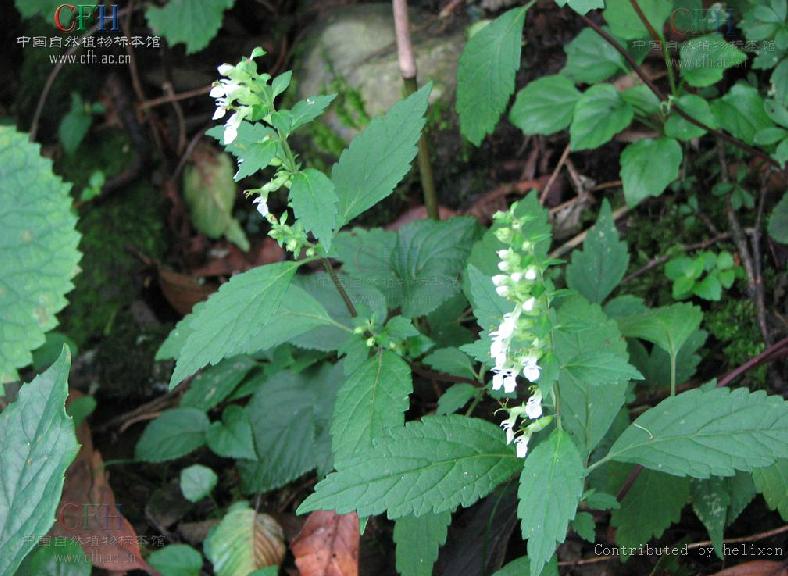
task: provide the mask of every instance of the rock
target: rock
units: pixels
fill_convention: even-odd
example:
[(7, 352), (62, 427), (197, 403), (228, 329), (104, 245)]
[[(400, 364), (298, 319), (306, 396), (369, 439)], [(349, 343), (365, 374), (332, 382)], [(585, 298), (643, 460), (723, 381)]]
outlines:
[[(335, 10), (306, 33), (307, 45), (301, 65), (296, 70), (299, 94), (303, 97), (327, 92), (330, 83), (338, 79), (359, 92), (368, 114), (374, 116), (386, 111), (402, 96), (402, 82), (398, 65), (394, 26), (390, 2), (352, 6)], [(417, 62), (419, 84), (433, 81), (431, 102), (441, 101), (448, 106), (453, 100), (456, 83), (457, 63), (465, 42), (463, 30), (440, 33), (433, 28), (437, 25), (427, 13), (410, 8), (410, 19), (413, 44)], [(355, 131), (341, 124), (336, 116), (329, 114), (326, 118), (330, 125), (345, 138), (351, 138)]]

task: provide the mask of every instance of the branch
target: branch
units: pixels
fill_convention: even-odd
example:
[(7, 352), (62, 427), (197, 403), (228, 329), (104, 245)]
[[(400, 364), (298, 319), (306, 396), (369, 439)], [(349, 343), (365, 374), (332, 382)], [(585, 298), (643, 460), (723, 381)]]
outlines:
[(336, 288), (344, 302), (351, 317), (355, 318), (358, 314), (356, 309), (351, 300), (350, 297), (328, 259), (324, 257), (321, 259), (325, 269), (329, 275)]

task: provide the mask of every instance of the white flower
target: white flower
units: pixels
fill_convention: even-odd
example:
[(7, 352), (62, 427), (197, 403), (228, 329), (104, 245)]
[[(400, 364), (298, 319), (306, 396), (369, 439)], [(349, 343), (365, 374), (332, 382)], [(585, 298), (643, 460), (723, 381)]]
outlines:
[(508, 313), (504, 314), (503, 321), (500, 325), (498, 330), (498, 334), (500, 338), (509, 339), (515, 331), (517, 324), (517, 316), (513, 314)]
[(500, 425), (506, 432), (507, 444), (511, 444), (515, 438), (515, 434), (514, 425), (515, 427), (517, 416), (510, 416), (509, 418), (503, 421)]
[(509, 263), (504, 260), (500, 260), (498, 264), (498, 268), (499, 270), (504, 272), (508, 270), (509, 268)]
[(241, 113), (235, 112), (230, 118), (225, 125), (224, 134), (224, 139), (223, 143), (226, 145), (232, 143), (236, 138), (238, 134), (238, 130), (240, 126), (242, 119)]
[(518, 458), (525, 458), (528, 448), (529, 437), (525, 435), (522, 435), (514, 439), (514, 441), (516, 448), (516, 454)]
[(259, 196), (253, 200), (253, 204), (257, 204), (257, 210), (260, 215), (265, 218), (269, 213), (269, 212), (266, 200), (263, 196)]
[(492, 277), (492, 281), (495, 286), (499, 286), (503, 285), (506, 281), (508, 276), (504, 275), (496, 275)]
[(538, 380), (540, 373), (540, 368), (537, 363), (537, 359), (533, 356), (526, 356), (522, 361), (523, 371), (523, 376), (527, 379), (532, 382)]
[(223, 118), (226, 114), (227, 110), (226, 101), (217, 102), (217, 107), (212, 118), (215, 120)]
[(217, 68), (217, 69), (220, 75), (224, 76), (228, 76), (233, 69), (235, 67), (229, 64), (225, 63), (221, 65)]
[(496, 290), (497, 294), (503, 297), (506, 297), (509, 292), (509, 290), (508, 286), (502, 285), (496, 287)]
[(221, 84), (215, 84), (212, 88), (209, 94), (211, 98), (221, 98), (226, 95), (224, 86)]
[(492, 382), (493, 390), (499, 390), (502, 386), (506, 393), (511, 393), (515, 391), (516, 387), (516, 374), (513, 370), (505, 369), (495, 369)]
[(507, 259), (511, 253), (511, 251), (507, 249), (502, 249), (497, 251), (497, 256), (501, 259)]
[(522, 305), (522, 309), (527, 312), (533, 311), (536, 301), (534, 297), (529, 297)]
[(528, 400), (526, 404), (525, 411), (526, 414), (530, 419), (535, 420), (541, 417), (542, 413), (542, 396), (541, 391), (537, 390)]
[(529, 266), (525, 273), (525, 279), (531, 281), (535, 280), (537, 277), (537, 271), (535, 267), (533, 266)]

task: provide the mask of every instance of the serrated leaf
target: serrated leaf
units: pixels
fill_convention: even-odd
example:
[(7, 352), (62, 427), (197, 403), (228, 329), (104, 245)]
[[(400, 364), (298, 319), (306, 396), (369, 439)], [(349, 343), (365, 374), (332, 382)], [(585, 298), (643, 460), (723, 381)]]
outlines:
[(596, 540), (596, 524), (593, 515), (588, 512), (578, 512), (575, 517), (572, 523), (572, 529), (582, 538), (586, 541), (593, 544)]
[(456, 110), (460, 118), (460, 131), (469, 141), (478, 146), (486, 135), (492, 132), (500, 118), (515, 88), (515, 74), (520, 65), (522, 33), (526, 12), (533, 2), (529, 5), (512, 9), (504, 13), (473, 35), (465, 46), (459, 61), (457, 76), (457, 93)]
[(580, 97), (580, 93), (566, 76), (559, 75), (551, 75), (542, 77), (529, 83), (526, 87), (519, 91), (509, 116), (511, 122), (519, 128), (526, 134), (552, 134), (568, 127), (571, 123), (575, 104)]
[(212, 422), (206, 436), (208, 447), (217, 455), (228, 458), (249, 459), (253, 460), (257, 458), (255, 450), (252, 429), (248, 414), (244, 409), (236, 405), (229, 405), (223, 412), (221, 422)]
[(622, 56), (606, 41), (600, 35), (590, 28), (585, 28), (565, 47), (566, 57), (566, 65), (561, 71), (578, 83), (594, 84), (606, 80), (612, 76), (626, 71), (626, 65)]
[(220, 29), (224, 11), (233, 6), (235, 0), (171, 0), (162, 8), (152, 5), (147, 8), (146, 15), (148, 23), (155, 33), (163, 35), (171, 45), (181, 43), (185, 44), (187, 54), (196, 52), (206, 47)]
[(90, 112), (86, 107), (79, 93), (75, 92), (71, 96), (72, 101), (70, 110), (63, 118), (58, 127), (58, 137), (67, 155), (72, 155), (77, 149), (87, 133), (92, 122), (92, 116)]
[(214, 471), (207, 467), (199, 464), (195, 464), (181, 471), (180, 480), (180, 485), (181, 491), (184, 497), (191, 502), (198, 502), (210, 494), (215, 487), (217, 482), (217, 477)]
[(189, 387), (180, 400), (180, 407), (191, 407), (207, 411), (217, 406), (228, 397), (248, 374), (257, 364), (252, 358), (243, 355), (219, 361), (219, 363), (206, 369), (191, 381)]
[(480, 389), (468, 383), (458, 383), (453, 385), (442, 394), (438, 400), (438, 405), (436, 411), (436, 415), (445, 415), (455, 412), (467, 404), (471, 399), (480, 394)]
[(680, 66), (681, 76), (689, 85), (697, 87), (704, 87), (713, 85), (722, 80), (725, 69), (737, 66), (747, 59), (746, 54), (725, 40), (720, 33), (711, 33), (703, 36), (692, 38), (682, 43), (680, 53)]
[(488, 332), (497, 329), (504, 314), (512, 311), (514, 305), (496, 292), (495, 287), (490, 276), (483, 273), (473, 264), (469, 264), (466, 271), (466, 277), (468, 284), (467, 296), (472, 305), (473, 311), (480, 325)]
[(203, 559), (199, 552), (190, 546), (183, 544), (172, 544), (158, 550), (153, 551), (147, 558), (148, 563), (161, 573), (162, 576), (200, 576), (203, 565)]
[(726, 526), (731, 525), (739, 516), (753, 499), (757, 493), (755, 485), (753, 481), (753, 474), (742, 472), (737, 472), (734, 476), (726, 478), (727, 487), (730, 499), (729, 505), (726, 518)]
[[(276, 132), (260, 123), (250, 123), (244, 121), (239, 125), (237, 138), (230, 144), (223, 147), (236, 157), (239, 163), (237, 171), (233, 178), (236, 182), (266, 168), (276, 156), (277, 148), (277, 141), (273, 137)], [(206, 135), (211, 136), (221, 143), (224, 139), (224, 128), (221, 124), (206, 131)]]
[(259, 267), (234, 276), (207, 300), (203, 306), (193, 312), (189, 327), (190, 332), (178, 355), (175, 369), (170, 382), (170, 388), (174, 387), (190, 374), (209, 364), (215, 364), (224, 358), (239, 354), (256, 352), (265, 347), (260, 343), (270, 336), (267, 325), (276, 315), (283, 296), (301, 262), (280, 262)]
[(683, 345), (698, 328), (702, 319), (702, 311), (696, 306), (684, 303), (679, 303), (668, 306), (651, 309), (645, 312), (628, 316), (618, 319), (619, 328), (624, 336), (640, 338), (656, 344), (671, 356), (675, 358)]
[(292, 120), (290, 128), (290, 132), (294, 131), (300, 127), (307, 124), (322, 114), (328, 106), (332, 103), (336, 96), (336, 94), (311, 96), (296, 103), (290, 111)]
[(404, 422), (404, 412), (409, 408), (409, 396), (413, 389), (409, 366), (398, 356), (392, 352), (384, 351), (377, 354), (365, 362), (352, 373), (338, 391), (331, 428), (332, 450), (337, 465), (372, 447), (373, 440), (385, 435), (387, 429), (401, 427)]
[[(91, 561), (77, 540), (68, 538), (60, 540), (50, 540), (45, 544), (37, 546), (33, 552), (26, 558), (18, 570), (14, 572), (14, 576), (90, 576), (92, 571)], [(171, 576), (165, 572), (162, 576)]]
[(211, 424), (203, 411), (193, 408), (175, 408), (163, 412), (155, 419), (148, 424), (135, 447), (135, 457), (139, 460), (150, 462), (160, 462), (176, 459), (186, 455), (205, 444), (206, 440), (205, 436)]
[(757, 489), (764, 497), (770, 509), (777, 510), (780, 514), (783, 520), (788, 520), (788, 459), (783, 457), (778, 460), (771, 466), (764, 468), (759, 468), (753, 471), (752, 477)]
[(28, 365), (32, 360), (31, 351), (45, 343), (45, 333), (58, 325), (56, 314), (67, 304), (65, 296), (73, 287), (72, 280), (77, 273), (80, 254), (77, 248), (80, 236), (75, 229), (76, 218), (71, 209), (70, 186), (53, 174), (51, 161), (39, 156), (39, 146), (28, 141), (27, 135), (15, 131), (11, 126), (0, 126), (0, 261), (0, 376), (0, 383), (15, 379), (17, 369)]
[(562, 7), (568, 4), (573, 10), (582, 15), (586, 14), (588, 11), (601, 8), (604, 8), (604, 0), (556, 0), (557, 4)]
[[(649, 31), (642, 22), (629, 0), (607, 0), (605, 9), (603, 13), (605, 19), (615, 35), (625, 40), (633, 40), (649, 37)], [(666, 0), (640, 0), (639, 5), (646, 18), (661, 37), (665, 20), (670, 16), (673, 10), (673, 3)]]
[(745, 389), (718, 388), (707, 391), (696, 389), (666, 399), (644, 413), (616, 440), (606, 458), (631, 463), (676, 475), (703, 478), (711, 476), (731, 476), (738, 470), (749, 471), (771, 465), (779, 458), (788, 457), (788, 403), (780, 397), (767, 395), (762, 391), (751, 393)]
[(622, 91), (622, 96), (634, 109), (637, 114), (644, 116), (649, 116), (658, 114), (660, 110), (660, 101), (652, 91), (644, 84), (638, 84)]
[(623, 183), (624, 195), (629, 206), (633, 207), (649, 196), (660, 196), (668, 185), (677, 178), (683, 157), (682, 148), (676, 140), (669, 138), (659, 138), (657, 139), (644, 139), (628, 145), (621, 154), (621, 178)]
[(407, 98), (397, 103), (381, 117), (373, 119), (364, 131), (354, 138), (332, 169), (332, 178), (339, 201), (338, 207), (337, 230), (351, 220), (391, 194), (395, 187), (408, 172), (417, 151), (417, 144), (424, 124), (431, 84), (427, 84)]
[(457, 376), (473, 378), (475, 376), (471, 360), (468, 355), (457, 348), (452, 347), (448, 348), (437, 349), (429, 354), (423, 359), (424, 363), (440, 372)]
[(712, 110), (720, 127), (748, 144), (752, 144), (755, 136), (760, 131), (773, 125), (765, 110), (763, 98), (754, 87), (741, 83), (733, 86), (727, 94), (711, 103)]
[(574, 114), (570, 130), (571, 149), (575, 151), (596, 148), (608, 142), (619, 132), (626, 128), (632, 121), (634, 114), (633, 110), (629, 103), (624, 100), (619, 92), (611, 84), (597, 84), (588, 89), (580, 98), (575, 106)]
[[(649, 386), (669, 388), (671, 380), (671, 366), (670, 355), (657, 346), (652, 347), (650, 354), (639, 342), (633, 341), (630, 344), (630, 353), (632, 362), (644, 376)], [(701, 358), (697, 351), (703, 346), (709, 334), (702, 330), (696, 330), (680, 348), (675, 361), (675, 377), (677, 386), (685, 383), (694, 375)]]
[[(691, 117), (699, 121), (712, 128), (717, 128), (717, 119), (713, 114), (707, 100), (698, 96), (691, 94), (686, 94), (681, 96), (677, 100), (677, 104)], [(664, 127), (666, 136), (683, 140), (688, 140), (701, 137), (706, 133), (706, 130), (690, 123), (673, 110), (666, 121)]]
[(0, 413), (0, 445), (3, 449), (0, 459), (0, 530), (0, 574), (14, 574), (17, 568), (39, 539), (47, 533), (53, 523), (63, 487), (65, 471), (77, 453), (78, 447), (73, 425), (64, 408), (68, 390), (67, 380), (70, 366), (70, 355), (65, 346), (58, 360), (45, 372), (29, 383), (21, 386), (17, 399)]
[(672, 524), (679, 521), (682, 509), (689, 499), (689, 480), (650, 470), (644, 468), (621, 503), (620, 508), (612, 512), (611, 523), (616, 529), (616, 542), (619, 546), (636, 547), (646, 543), (653, 538), (658, 537)]
[(328, 251), (333, 237), (337, 213), (337, 205), (338, 199), (334, 189), (334, 183), (321, 172), (314, 169), (308, 168), (295, 174), (292, 180), (290, 191), (290, 199), (295, 215), (302, 223), (306, 230), (313, 232), (326, 251)]
[(367, 283), (378, 289), (385, 297), (389, 308), (399, 307), (402, 299), (402, 292), (397, 278), (390, 264), (395, 249), (397, 245), (397, 234), (393, 232), (375, 228), (369, 230), (355, 228), (348, 232), (342, 232), (337, 235), (332, 246), (332, 256), (339, 258), (343, 262), (343, 271), (360, 283)]
[(571, 262), (566, 269), (567, 286), (578, 292), (591, 302), (601, 304), (619, 283), (626, 272), (629, 261), (629, 256), (626, 243), (620, 240), (613, 219), (609, 203), (604, 200), (596, 223), (589, 231), (584, 241), (582, 251), (573, 251)]
[(400, 518), (396, 521), (393, 533), (393, 539), (396, 545), (396, 566), (398, 573), (402, 576), (432, 576), (434, 563), (437, 559), (440, 546), (445, 544), (449, 525), (451, 521), (451, 512), (447, 511), (437, 514), (428, 513), (418, 517), (408, 516)]
[(355, 510), (362, 517), (386, 512), (391, 519), (409, 515), (419, 516), (429, 512), (438, 513), (453, 509), (460, 505), (468, 507), (518, 472), (522, 464), (516, 457), (512, 446), (507, 446), (499, 427), (482, 420), (455, 415), (426, 417), (420, 421), (407, 423), (405, 427), (391, 432), (387, 438), (376, 441), (373, 448), (344, 463), (317, 485), (316, 490), (298, 509), (299, 514), (320, 509), (333, 509), (342, 514)]
[(526, 458), (520, 481), (518, 492), (519, 502), (517, 512), (520, 519), (523, 538), (528, 540), (528, 555), (532, 572), (538, 575), (555, 552), (557, 545), (565, 540), (568, 524), (574, 517), (583, 492), (585, 469), (581, 457), (569, 435), (557, 427), (545, 441), (536, 446)]
[(545, 566), (540, 574), (531, 572), (529, 558), (524, 556), (511, 561), (502, 568), (495, 572), (493, 576), (559, 576), (557, 560), (554, 558)]
[(719, 558), (723, 559), (723, 544), (724, 530), (726, 523), (728, 508), (730, 504), (730, 497), (726, 478), (713, 477), (705, 480), (692, 479), (690, 485), (690, 492), (693, 509), (706, 528), (715, 550)]

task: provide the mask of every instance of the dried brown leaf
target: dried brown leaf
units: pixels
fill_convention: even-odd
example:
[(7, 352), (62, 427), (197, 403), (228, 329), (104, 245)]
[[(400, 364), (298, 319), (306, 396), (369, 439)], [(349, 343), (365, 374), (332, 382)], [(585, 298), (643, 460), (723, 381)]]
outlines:
[(358, 576), (359, 543), (360, 539), (358, 518), (355, 513), (340, 515), (332, 511), (318, 511), (310, 514), (303, 528), (292, 544), (292, 550), (301, 576)]

